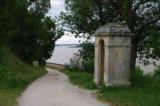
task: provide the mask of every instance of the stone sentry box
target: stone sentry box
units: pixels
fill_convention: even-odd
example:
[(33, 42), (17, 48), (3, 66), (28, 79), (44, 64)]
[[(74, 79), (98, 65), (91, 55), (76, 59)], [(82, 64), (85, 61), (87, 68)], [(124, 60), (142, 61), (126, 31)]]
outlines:
[(101, 27), (96, 31), (95, 36), (95, 64), (94, 81), (96, 84), (97, 85), (105, 84), (107, 86), (130, 86), (130, 80), (129, 82), (130, 72), (130, 63), (131, 45), (131, 38), (133, 34), (132, 34), (128, 28), (122, 25), (116, 24), (111, 23)]

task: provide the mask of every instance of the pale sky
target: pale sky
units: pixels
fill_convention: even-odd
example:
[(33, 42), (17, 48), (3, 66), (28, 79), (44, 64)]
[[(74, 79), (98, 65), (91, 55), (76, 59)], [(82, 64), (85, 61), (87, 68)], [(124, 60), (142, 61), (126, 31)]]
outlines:
[(64, 1), (66, 0), (51, 0), (51, 9), (49, 14), (54, 17), (54, 16), (58, 16), (59, 15), (61, 11), (65, 11), (65, 6)]
[[(61, 11), (65, 11), (65, 6), (64, 1), (66, 0), (51, 0), (51, 9), (49, 13), (50, 16), (54, 17), (59, 15)], [(57, 41), (56, 44), (79, 44), (79, 43), (80, 40), (84, 41), (84, 39), (80, 38), (82, 39), (78, 38), (74, 38), (73, 36), (65, 35)]]

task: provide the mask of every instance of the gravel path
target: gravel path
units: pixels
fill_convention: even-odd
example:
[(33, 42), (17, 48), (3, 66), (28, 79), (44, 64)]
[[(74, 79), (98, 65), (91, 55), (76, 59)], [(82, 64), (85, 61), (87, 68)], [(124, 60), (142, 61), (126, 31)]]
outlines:
[(67, 76), (62, 73), (61, 73), (56, 70), (51, 69), (47, 69), (48, 71), (48, 73), (44, 76), (33, 82), (22, 94), (18, 99), (19, 106), (109, 106), (108, 104), (104, 104), (100, 102), (94, 97), (92, 95), (90, 91), (86, 90), (84, 90), (76, 86), (72, 85), (69, 81)]

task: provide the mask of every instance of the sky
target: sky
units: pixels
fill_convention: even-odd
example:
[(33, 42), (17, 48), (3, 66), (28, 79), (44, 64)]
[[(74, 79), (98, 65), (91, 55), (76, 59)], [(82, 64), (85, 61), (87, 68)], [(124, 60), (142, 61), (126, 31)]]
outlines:
[[(61, 11), (65, 11), (65, 5), (64, 1), (66, 0), (51, 0), (51, 9), (49, 13), (50, 16), (53, 17), (58, 16), (59, 15)], [(84, 41), (84, 39), (80, 38), (82, 39), (78, 38), (74, 38), (74, 35), (73, 37), (70, 33), (70, 35), (65, 35), (56, 42), (56, 44), (79, 44), (80, 42), (78, 41)]]
[(57, 16), (59, 15), (61, 11), (65, 11), (65, 6), (64, 1), (66, 0), (51, 0), (51, 8), (50, 13), (49, 13), (52, 17)]

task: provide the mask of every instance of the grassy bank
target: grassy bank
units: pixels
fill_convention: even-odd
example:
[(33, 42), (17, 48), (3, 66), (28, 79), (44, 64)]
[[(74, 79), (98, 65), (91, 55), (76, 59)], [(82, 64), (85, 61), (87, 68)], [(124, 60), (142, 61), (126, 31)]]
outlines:
[[(119, 106), (160, 106), (160, 82), (159, 78), (160, 76), (154, 76), (150, 74), (146, 75), (143, 75), (143, 73), (141, 69), (139, 68), (137, 68), (135, 72), (131, 74), (131, 87), (125, 88), (127, 87), (108, 87), (102, 86), (99, 88), (99, 92), (103, 95), (99, 98), (102, 98), (111, 102), (115, 105), (117, 105), (122, 104)], [(160, 72), (160, 68), (157, 68), (158, 72)]]
[(93, 82), (93, 74), (84, 72), (76, 71), (70, 71), (67, 69), (60, 71), (66, 74), (70, 79), (73, 84), (78, 85), (83, 88), (88, 89), (96, 89), (99, 91), (98, 98), (103, 101), (109, 102), (110, 103), (114, 106), (160, 106), (160, 83), (159, 79), (155, 78), (151, 75), (143, 75), (142, 71), (138, 68), (137, 69), (134, 74), (133, 72), (131, 76), (131, 80), (132, 86), (130, 87), (106, 87), (103, 85), (97, 88)]
[(37, 67), (32, 67), (26, 64), (20, 60), (19, 60), (17, 56), (11, 53), (10, 49), (6, 48), (8, 47), (2, 47), (0, 51), (0, 106), (14, 106), (16, 103), (16, 99), (20, 94), (27, 86), (29, 84), (34, 80), (43, 75), (46, 73), (45, 69), (44, 69)]
[(70, 71), (66, 69), (65, 70), (61, 70), (61, 72), (65, 73), (69, 78), (71, 82), (75, 85), (77, 85), (82, 88), (87, 89), (91, 89), (89, 90), (96, 89), (97, 88), (93, 81), (93, 74), (89, 73), (83, 72)]

